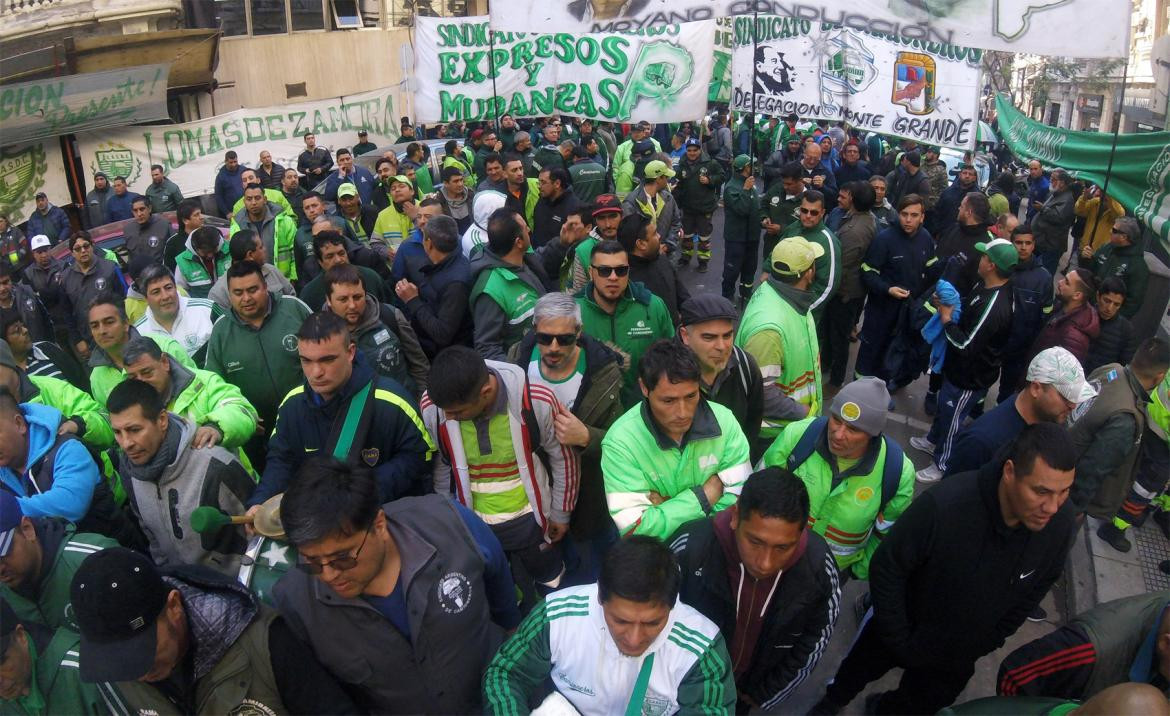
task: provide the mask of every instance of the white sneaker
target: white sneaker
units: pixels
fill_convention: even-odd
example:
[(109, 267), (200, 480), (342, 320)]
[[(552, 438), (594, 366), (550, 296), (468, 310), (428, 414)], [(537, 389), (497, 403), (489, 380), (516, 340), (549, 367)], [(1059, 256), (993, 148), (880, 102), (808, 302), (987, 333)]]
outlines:
[(925, 436), (916, 436), (910, 438), (909, 442), (910, 446), (920, 451), (933, 456), (936, 446)]
[(916, 480), (920, 483), (935, 483), (942, 479), (943, 475), (939, 468), (933, 462), (926, 467), (916, 472)]

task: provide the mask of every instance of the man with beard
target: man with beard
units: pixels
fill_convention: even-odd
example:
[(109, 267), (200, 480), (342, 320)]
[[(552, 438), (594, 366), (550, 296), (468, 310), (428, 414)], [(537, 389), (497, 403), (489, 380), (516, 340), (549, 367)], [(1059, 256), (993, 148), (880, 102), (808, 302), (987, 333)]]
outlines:
[(589, 281), (591, 253), (594, 245), (600, 241), (609, 241), (616, 240), (619, 226), (622, 219), (622, 210), (620, 202), (615, 194), (601, 194), (595, 201), (591, 210), (593, 227), (586, 238), (569, 250), (570, 264), (565, 283), (565, 289), (575, 293), (581, 289)]

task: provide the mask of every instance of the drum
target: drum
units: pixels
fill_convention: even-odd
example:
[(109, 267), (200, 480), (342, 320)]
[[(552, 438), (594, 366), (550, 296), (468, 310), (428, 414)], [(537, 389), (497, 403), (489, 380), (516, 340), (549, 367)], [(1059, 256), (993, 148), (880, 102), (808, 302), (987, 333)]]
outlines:
[(263, 602), (272, 606), (271, 590), (284, 574), (295, 567), (298, 552), (291, 544), (267, 537), (255, 536), (250, 539), (246, 552), (242, 559), (238, 574), (238, 581), (245, 586)]

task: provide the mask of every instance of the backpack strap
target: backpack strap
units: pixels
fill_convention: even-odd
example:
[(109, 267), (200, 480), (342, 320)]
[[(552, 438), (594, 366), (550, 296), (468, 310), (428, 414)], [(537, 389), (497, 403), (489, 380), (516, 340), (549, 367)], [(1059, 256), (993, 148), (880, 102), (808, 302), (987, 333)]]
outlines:
[(883, 435), (886, 451), (882, 473), (881, 496), (879, 511), (884, 509), (886, 505), (897, 493), (900, 483), (902, 467), (904, 459), (904, 453), (901, 447), (894, 441)]
[(815, 450), (817, 441), (827, 428), (828, 418), (823, 416), (817, 418), (806, 428), (787, 458), (786, 467), (792, 473), (811, 456)]

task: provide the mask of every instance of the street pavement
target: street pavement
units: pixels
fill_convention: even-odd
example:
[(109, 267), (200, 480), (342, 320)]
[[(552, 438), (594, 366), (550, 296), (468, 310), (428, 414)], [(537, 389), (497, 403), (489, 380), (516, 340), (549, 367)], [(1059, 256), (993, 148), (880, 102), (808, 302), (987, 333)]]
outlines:
[[(847, 653), (857, 633), (858, 619), (854, 612), (855, 600), (867, 590), (867, 584), (853, 579), (842, 588), (841, 610), (832, 639), (817, 667), (793, 694), (771, 713), (804, 714), (822, 697), (825, 686)], [(998, 650), (978, 660), (975, 673), (958, 702), (994, 695), (996, 677), (1000, 661), (1014, 649), (1051, 631), (1066, 619), (1065, 581), (1063, 576), (1041, 603), (1048, 613), (1047, 622), (1027, 622)], [(924, 413), (922, 407), (928, 380), (923, 376), (894, 395), (896, 409), (888, 415), (887, 433), (903, 446), (917, 469), (925, 467), (929, 458), (924, 454), (909, 447), (909, 437), (926, 434), (932, 419)], [(694, 262), (680, 272), (692, 293), (719, 293), (721, 284), (723, 253), (722, 229), (723, 219), (721, 209), (715, 214), (712, 247), (712, 258), (708, 273), (697, 273)], [(896, 670), (874, 682), (845, 709), (844, 714), (862, 714), (865, 694), (896, 688), (901, 671)], [(997, 384), (988, 393), (994, 397), (998, 393)], [(857, 351), (854, 343), (849, 371)], [(915, 494), (921, 494), (924, 488), (918, 483)]]

